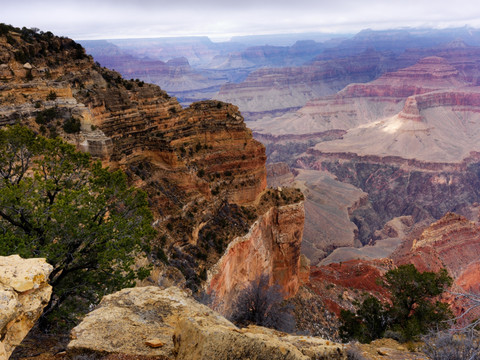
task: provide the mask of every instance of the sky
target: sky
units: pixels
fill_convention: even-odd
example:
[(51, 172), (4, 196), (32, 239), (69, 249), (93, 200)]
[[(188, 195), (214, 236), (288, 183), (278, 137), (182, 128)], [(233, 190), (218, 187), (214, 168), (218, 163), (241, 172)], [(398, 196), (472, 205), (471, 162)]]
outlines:
[(354, 33), (367, 28), (378, 30), (405, 27), (427, 27), (438, 28), (468, 26), (480, 28), (480, 7), (476, 1), (470, 0), (335, 0), (176, 0), (83, 0), (79, 1), (67, 0), (0, 0), (0, 21), (17, 27), (38, 28), (43, 31), (50, 31), (57, 35), (70, 37), (76, 40), (149, 37), (192, 36), (208, 36), (215, 40), (226, 40), (235, 35), (298, 33), (305, 32)]

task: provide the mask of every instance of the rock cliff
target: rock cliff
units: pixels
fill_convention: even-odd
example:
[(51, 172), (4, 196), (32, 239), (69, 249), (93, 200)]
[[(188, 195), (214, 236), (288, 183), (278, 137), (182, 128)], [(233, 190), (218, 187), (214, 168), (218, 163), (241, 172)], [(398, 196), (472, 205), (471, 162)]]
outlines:
[[(396, 264), (413, 263), (420, 271), (432, 271), (437, 272), (444, 267), (453, 279), (452, 291), (460, 293), (478, 292), (480, 275), (480, 228), (476, 222), (468, 220), (463, 216), (452, 213), (448, 213), (439, 220), (427, 226), (415, 236), (408, 237), (404, 245), (395, 252), (392, 257)], [(470, 306), (464, 297), (445, 294), (445, 298), (451, 305), (452, 309), (456, 315), (460, 315)], [(458, 321), (460, 325), (465, 325), (479, 316), (478, 310), (474, 310)]]
[[(4, 26), (0, 34), (1, 83), (0, 112), (0, 126), (20, 122), (47, 136), (60, 136), (103, 161), (103, 165), (124, 170), (132, 184), (147, 191), (159, 236), (152, 244), (153, 251), (149, 260), (160, 268), (164, 263), (179, 270), (186, 279), (186, 285), (196, 291), (207, 278), (207, 271), (218, 262), (230, 242), (248, 233), (258, 218), (276, 221), (271, 214), (283, 214), (290, 204), (298, 213), (291, 216), (297, 220), (295, 237), (281, 222), (269, 224), (264, 220), (259, 220), (279, 234), (276, 241), (293, 242), (282, 246), (268, 272), (286, 287), (285, 292), (290, 295), (295, 290), (298, 256), (297, 248), (301, 237), (302, 205), (296, 206), (302, 199), (300, 195), (271, 194), (266, 189), (265, 148), (253, 138), (236, 106), (217, 101), (198, 102), (185, 109), (172, 97), (155, 85), (125, 80), (118, 73), (98, 66), (80, 45), (69, 39), (56, 37), (52, 34)], [(265, 248), (272, 247), (272, 238), (265, 238)], [(280, 252), (289, 246), (293, 249), (286, 256)], [(160, 282), (160, 276), (150, 278), (152, 282)], [(79, 127), (73, 129), (66, 125), (74, 123)], [(292, 264), (295, 268), (285, 269)]]
[(304, 336), (294, 336), (255, 326), (242, 329), (238, 328), (217, 313), (195, 301), (183, 291), (175, 287), (162, 290), (156, 287), (145, 287), (124, 290), (104, 297), (98, 308), (89, 314), (72, 332), (72, 340), (68, 346), (67, 357), (74, 359), (93, 358), (98, 359), (116, 357), (128, 359), (148, 358), (193, 360), (198, 359), (244, 359), (248, 358), (263, 359), (303, 359), (346, 359), (343, 346), (323, 339)]
[(475, 276), (475, 271), (471, 271), (478, 267), (478, 261), (480, 253), (480, 229), (476, 223), (468, 220), (464, 217), (453, 213), (448, 213), (443, 217), (424, 229), (422, 233), (395, 255), (396, 263), (412, 263), (419, 269), (426, 271), (438, 271), (442, 268), (446, 268), (451, 276), (456, 280), (461, 279), (465, 291), (473, 290), (475, 281), (467, 281), (466, 273), (470, 273)]
[(4, 360), (8, 359), (16, 346), (20, 343), (30, 330), (42, 313), (43, 309), (47, 304), (50, 298), (52, 290), (50, 286), (47, 282), (48, 277), (53, 268), (42, 259), (23, 259), (16, 255), (5, 257), (0, 257), (0, 352), (0, 359)]
[(210, 271), (208, 281), (208, 291), (212, 292), (227, 304), (237, 292), (264, 273), (270, 280), (270, 285), (276, 284), (280, 285), (285, 297), (290, 297), (295, 295), (300, 285), (300, 253), (303, 231), (304, 215), (303, 202), (271, 208), (253, 224), (248, 234), (233, 240), (228, 246), (223, 255)]

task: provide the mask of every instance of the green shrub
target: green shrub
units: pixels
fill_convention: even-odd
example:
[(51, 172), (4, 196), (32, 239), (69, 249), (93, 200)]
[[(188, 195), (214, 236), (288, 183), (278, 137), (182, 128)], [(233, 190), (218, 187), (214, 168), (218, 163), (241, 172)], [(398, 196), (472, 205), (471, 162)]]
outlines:
[(368, 342), (384, 336), (386, 330), (396, 333), (406, 341), (417, 339), (419, 335), (424, 334), (433, 328), (446, 328), (448, 325), (447, 321), (452, 315), (448, 305), (435, 299), (448, 287), (452, 284), (452, 280), (444, 269), (437, 273), (431, 272), (419, 272), (411, 263), (389, 271), (381, 278), (380, 283), (391, 293), (391, 305), (380, 303), (374, 296), (368, 296), (360, 305), (355, 313), (345, 310), (341, 312), (340, 318), (341, 324), (340, 333), (343, 340), (356, 339), (362, 342)]
[(46, 98), (46, 100), (50, 100), (53, 101), (57, 99), (57, 95), (55, 91), (51, 90), (53, 91), (50, 91)]
[(55, 108), (50, 108), (44, 110), (37, 113), (35, 120), (37, 124), (43, 125), (47, 124), (57, 117), (57, 109)]
[(74, 326), (80, 319), (80, 314), (84, 314), (106, 294), (135, 284), (135, 280), (144, 278), (149, 273), (146, 268), (137, 269), (133, 267), (136, 257), (148, 249), (148, 244), (155, 234), (151, 226), (152, 218), (145, 193), (128, 186), (126, 175), (119, 171), (111, 172), (92, 160), (88, 154), (75, 151), (75, 146), (65, 143), (60, 138), (48, 139), (34, 134), (31, 130), (18, 126), (0, 129), (0, 169), (11, 169), (3, 173), (0, 188), (0, 255), (18, 254), (23, 257), (45, 257), (53, 268), (48, 280), (54, 291), (40, 321), (42, 327), (51, 330)]
[(65, 121), (63, 125), (63, 130), (67, 133), (71, 134), (80, 132), (81, 126), (80, 120), (71, 117)]

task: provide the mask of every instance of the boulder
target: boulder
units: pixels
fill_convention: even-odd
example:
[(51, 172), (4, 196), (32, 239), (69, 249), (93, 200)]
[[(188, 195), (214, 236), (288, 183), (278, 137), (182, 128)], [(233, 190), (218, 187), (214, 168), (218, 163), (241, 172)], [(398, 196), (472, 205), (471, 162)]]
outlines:
[(23, 259), (17, 255), (13, 255), (6, 257), (0, 257), (0, 337), (2, 340), (0, 343), (0, 359), (6, 359), (10, 356), (14, 349), (23, 339), (33, 326), (36, 321), (40, 316), (44, 308), (50, 299), (52, 288), (47, 282), (48, 277), (53, 268), (43, 259)]
[[(189, 359), (266, 359), (270, 360), (281, 359), (345, 359), (343, 346), (319, 338), (289, 335), (281, 332), (256, 326), (240, 329), (216, 312), (197, 302), (186, 292), (176, 287), (162, 289), (150, 286), (126, 289), (104, 297), (98, 308), (87, 315), (81, 324), (74, 328), (71, 333), (72, 339), (67, 348), (67, 356), (71, 359), (99, 359), (114, 356), (125, 358), (132, 358)], [(163, 344), (156, 347), (151, 344)]]

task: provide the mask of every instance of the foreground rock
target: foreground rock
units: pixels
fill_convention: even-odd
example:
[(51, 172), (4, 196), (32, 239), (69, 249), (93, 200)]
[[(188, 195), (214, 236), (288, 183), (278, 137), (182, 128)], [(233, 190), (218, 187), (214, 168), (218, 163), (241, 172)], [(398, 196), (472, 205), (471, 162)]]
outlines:
[(0, 257), (0, 339), (0, 360), (7, 359), (33, 326), (35, 322), (39, 317), (50, 298), (52, 289), (47, 283), (48, 277), (53, 268), (42, 259), (23, 259), (16, 255), (5, 257)]
[[(105, 297), (98, 308), (89, 314), (82, 323), (72, 330), (72, 340), (68, 346), (67, 353), (68, 357), (74, 359), (90, 358), (99, 359), (117, 355), (123, 358), (144, 358), (155, 357), (161, 359), (269, 359), (345, 359), (343, 346), (318, 338), (289, 335), (261, 327), (252, 327), (240, 329), (217, 313), (205, 306), (196, 302), (183, 291), (173, 286), (165, 290), (156, 287), (126, 289)], [(164, 344), (155, 348), (151, 343)]]

